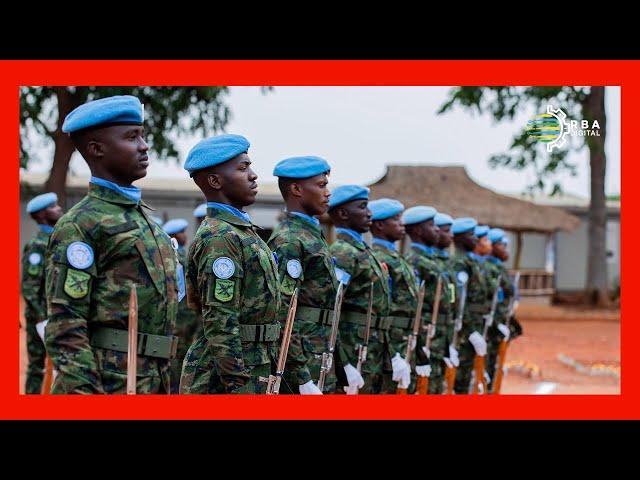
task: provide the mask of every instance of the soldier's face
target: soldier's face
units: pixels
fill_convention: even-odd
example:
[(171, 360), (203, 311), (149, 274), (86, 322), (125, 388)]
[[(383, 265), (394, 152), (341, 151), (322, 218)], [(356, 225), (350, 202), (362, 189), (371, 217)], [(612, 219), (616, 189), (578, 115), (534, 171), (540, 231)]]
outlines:
[(257, 176), (250, 166), (252, 162), (247, 154), (243, 153), (224, 163), (219, 165), (216, 169), (219, 179), (218, 179), (222, 192), (232, 206), (241, 207), (253, 204), (258, 191)]
[(453, 238), (451, 231), (451, 225), (444, 225), (440, 227), (439, 226), (438, 248), (443, 249), (449, 248), (452, 242)]
[(494, 242), (492, 246), (492, 255), (498, 258), (502, 261), (507, 261), (509, 257), (508, 253), (506, 249), (506, 245), (502, 242)]
[(343, 209), (347, 214), (346, 223), (347, 223), (347, 227), (357, 232), (362, 233), (369, 231), (371, 224), (371, 212), (368, 207), (368, 200), (356, 200), (346, 203), (339, 208)]
[(62, 215), (62, 210), (61, 206), (56, 203), (50, 206), (45, 209), (45, 220), (47, 224), (52, 226), (56, 224), (58, 220)]
[(149, 161), (147, 152), (149, 148), (143, 137), (144, 131), (142, 126), (130, 125), (118, 125), (105, 128), (98, 134), (98, 163), (117, 183), (128, 184), (146, 176)]
[(434, 220), (430, 219), (425, 222), (422, 227), (423, 241), (428, 245), (434, 245), (437, 243), (439, 236), (439, 231), (438, 227), (434, 224)]
[(467, 251), (473, 251), (479, 239), (474, 235), (473, 231), (468, 231), (461, 234), (456, 235), (454, 238), (456, 244)]
[(297, 181), (300, 190), (300, 202), (305, 211), (312, 215), (321, 215), (327, 212), (329, 205), (330, 192), (328, 188), (328, 177), (325, 173), (313, 177)]
[[(381, 221), (376, 221), (377, 226), (377, 230), (385, 236), (388, 240), (393, 241), (399, 241), (404, 237), (405, 233), (405, 228), (401, 218), (401, 214), (399, 214)], [(374, 234), (376, 233), (374, 230)]]
[(476, 253), (483, 256), (487, 255), (492, 251), (492, 247), (491, 243), (486, 235), (482, 237), (478, 240), (478, 241), (475, 248), (475, 253)]

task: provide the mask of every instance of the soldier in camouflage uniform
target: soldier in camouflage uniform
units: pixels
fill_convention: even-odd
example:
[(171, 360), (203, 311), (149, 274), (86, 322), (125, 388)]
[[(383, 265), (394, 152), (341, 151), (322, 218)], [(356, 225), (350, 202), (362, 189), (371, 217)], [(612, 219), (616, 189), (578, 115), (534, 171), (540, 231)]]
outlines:
[(138, 99), (130, 96), (118, 96), (90, 102), (79, 107), (67, 116), (62, 131), (69, 133), (76, 147), (87, 162), (92, 173), (88, 194), (58, 221), (50, 240), (47, 255), (46, 293), (49, 319), (46, 328), (46, 349), (58, 372), (51, 393), (125, 393), (127, 376), (128, 308), (131, 287), (136, 285), (138, 301), (138, 322), (137, 393), (169, 393), (169, 360), (175, 353), (176, 340), (171, 334), (174, 324), (180, 294), (179, 285), (176, 253), (169, 238), (149, 216), (148, 207), (141, 199), (141, 191), (130, 183), (145, 176), (148, 164), (148, 147), (143, 138), (142, 107)]
[[(438, 259), (435, 246), (439, 237), (439, 230), (434, 221), (437, 212), (434, 207), (424, 206), (415, 206), (406, 211), (403, 218), (409, 235), (412, 240), (411, 248), (407, 254), (407, 259), (414, 269), (419, 280), (425, 280), (426, 288), (423, 309), (423, 329), (420, 339), (421, 348), (418, 353), (425, 356), (424, 362), (430, 364), (429, 375), (429, 394), (441, 394), (443, 390), (444, 372), (444, 360), (450, 340), (448, 336), (450, 327), (447, 322), (446, 308), (451, 300), (447, 279)], [(431, 324), (438, 278), (441, 278), (441, 294), (435, 328), (428, 352), (426, 347), (428, 327)]]
[[(286, 216), (275, 229), (267, 243), (278, 259), (280, 286), (284, 301), (280, 313), (280, 322), (284, 324), (289, 300), (295, 288), (299, 288), (298, 306), (288, 353), (282, 393), (322, 394), (313, 380), (319, 377), (323, 352), (328, 352), (336, 291), (338, 284), (331, 255), (319, 222), (315, 217), (327, 212), (330, 194), (327, 186), (330, 167), (325, 160), (318, 157), (307, 156), (284, 159), (276, 165), (273, 175), (279, 177), (279, 187), (286, 204)], [(330, 373), (326, 376), (323, 391), (327, 393), (336, 391), (335, 360)]]
[[(397, 250), (395, 242), (399, 241), (405, 236), (405, 228), (401, 218), (404, 207), (399, 201), (390, 199), (380, 199), (368, 203), (372, 214), (372, 225), (371, 230), (373, 238), (372, 245), (373, 252), (376, 257), (386, 268), (389, 274), (389, 289), (391, 293), (389, 338), (390, 352), (392, 358), (401, 356), (411, 364), (412, 370), (409, 385), (393, 380), (393, 374), (384, 374), (382, 393), (396, 393), (398, 388), (408, 388), (408, 393), (414, 393), (416, 384), (415, 371), (416, 364), (414, 352), (409, 359), (405, 358), (409, 339), (412, 332), (416, 313), (418, 294), (418, 288), (412, 266), (403, 257)], [(422, 373), (424, 368), (421, 364), (417, 370)]]
[[(187, 301), (183, 301), (179, 303), (176, 321), (173, 333), (178, 339), (177, 353), (175, 358), (171, 360), (171, 394), (178, 394), (183, 361), (187, 351), (194, 339), (202, 331), (202, 321), (194, 310), (188, 307)], [(186, 269), (186, 249), (187, 237), (186, 230), (189, 224), (187, 220), (179, 218), (169, 220), (163, 225), (163, 229), (172, 239), (172, 243), (176, 241), (179, 262), (183, 269)]]
[(271, 251), (258, 234), (249, 216), (241, 209), (254, 203), (257, 192), (257, 176), (250, 167), (251, 162), (247, 153), (250, 144), (244, 137), (237, 135), (221, 135), (200, 141), (190, 152), (185, 163), (185, 168), (208, 200), (208, 215), (198, 230), (189, 251), (187, 263), (187, 285), (189, 306), (199, 312), (203, 320), (203, 330), (190, 347), (184, 360), (180, 386), (180, 394), (261, 393), (266, 392), (266, 379), (275, 368), (280, 330), (276, 317), (281, 304), (277, 265)]
[(455, 253), (451, 261), (451, 266), (456, 275), (463, 270), (468, 276), (466, 301), (462, 321), (462, 328), (459, 334), (459, 366), (457, 370), (454, 390), (456, 394), (469, 394), (474, 362), (476, 353), (482, 355), (486, 354), (486, 342), (481, 338), (484, 324), (484, 316), (490, 311), (491, 303), (489, 286), (480, 262), (473, 251), (477, 244), (478, 240), (473, 231), (477, 225), (475, 219), (465, 217), (455, 219), (451, 228), (454, 235)]
[(25, 304), (26, 335), (28, 360), (25, 389), (25, 394), (40, 394), (42, 389), (43, 372), (45, 365), (45, 346), (37, 329), (43, 330), (46, 323), (45, 270), (45, 255), (50, 236), (54, 226), (63, 213), (57, 202), (57, 195), (53, 193), (47, 193), (34, 197), (27, 205), (27, 211), (38, 226), (38, 234), (25, 244), (22, 257), (22, 276), (21, 289)]
[[(361, 235), (369, 230), (371, 223), (371, 212), (367, 209), (369, 189), (351, 184), (336, 188), (332, 193), (329, 206), (329, 214), (336, 227), (337, 239), (331, 246), (330, 250), (336, 261), (336, 273), (338, 280), (347, 285), (344, 296), (340, 324), (340, 345), (339, 352), (346, 375), (348, 384), (344, 390), (351, 394), (357, 393), (359, 387), (362, 393), (382, 393), (383, 375), (392, 371), (388, 330), (390, 325), (389, 320), (390, 295), (387, 271), (374, 255), (371, 249)], [(370, 289), (373, 283), (372, 321), (366, 360), (359, 374), (356, 369), (357, 361), (358, 345), (363, 344)]]

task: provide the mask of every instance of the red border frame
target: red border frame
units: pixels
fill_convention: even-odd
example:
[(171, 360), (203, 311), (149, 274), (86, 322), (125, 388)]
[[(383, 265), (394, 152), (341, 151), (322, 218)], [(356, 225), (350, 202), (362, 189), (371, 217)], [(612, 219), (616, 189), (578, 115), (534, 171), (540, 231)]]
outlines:
[[(10, 252), (19, 252), (19, 170), (15, 167), (19, 156), (19, 107), (18, 86), (23, 85), (275, 85), (575, 85), (621, 85), (622, 158), (633, 158), (639, 149), (629, 136), (635, 110), (640, 111), (640, 61), (447, 61), (243, 61), (128, 61), (0, 61), (0, 144), (4, 146), (3, 174), (0, 178), (1, 189), (11, 201), (5, 217), (17, 227), (4, 246)], [(622, 368), (621, 395), (501, 396), (325, 396), (193, 396), (34, 396), (18, 395), (18, 330), (13, 322), (19, 315), (19, 263), (14, 255), (10, 255), (0, 284), (10, 302), (5, 309), (5, 335), (0, 336), (0, 402), (0, 417), (7, 419), (615, 419), (640, 418), (639, 399), (640, 354), (633, 344), (640, 335), (640, 323), (633, 321), (621, 322), (621, 358)], [(624, 272), (637, 272), (639, 260), (631, 255), (620, 268), (625, 288), (633, 289), (635, 280)], [(627, 187), (623, 177), (626, 204), (636, 205), (638, 193)], [(624, 165), (628, 180), (634, 178), (639, 169), (631, 160)], [(622, 239), (628, 238), (636, 227), (627, 222), (621, 230)], [(630, 308), (623, 303), (622, 310)]]

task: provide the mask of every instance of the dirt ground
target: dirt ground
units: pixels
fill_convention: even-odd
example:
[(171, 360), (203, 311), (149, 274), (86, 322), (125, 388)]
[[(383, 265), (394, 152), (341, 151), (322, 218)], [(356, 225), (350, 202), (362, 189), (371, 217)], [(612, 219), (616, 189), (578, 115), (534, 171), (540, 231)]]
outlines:
[[(620, 311), (605, 311), (587, 310), (574, 307), (554, 307), (527, 305), (520, 305), (516, 314), (523, 327), (524, 334), (509, 345), (506, 362), (509, 368), (503, 382), (502, 394), (620, 394), (620, 380), (613, 375), (620, 370)], [(608, 375), (590, 375), (560, 361), (557, 355), (562, 355), (586, 368), (600, 363), (600, 370)], [(22, 394), (27, 361), (24, 330), (20, 331), (20, 383)]]

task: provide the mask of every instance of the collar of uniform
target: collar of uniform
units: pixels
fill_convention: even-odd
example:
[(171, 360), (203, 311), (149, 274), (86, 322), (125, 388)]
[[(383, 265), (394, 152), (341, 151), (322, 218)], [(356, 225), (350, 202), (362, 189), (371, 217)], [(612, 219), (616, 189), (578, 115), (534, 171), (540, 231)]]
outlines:
[(137, 206), (138, 204), (145, 205), (142, 201), (138, 202), (129, 197), (110, 188), (94, 183), (90, 183), (89, 186), (88, 195), (105, 201), (111, 203), (133, 206)]
[(230, 205), (222, 203), (214, 202), (207, 202), (207, 207), (225, 211), (236, 217), (241, 219), (249, 224), (252, 224), (249, 214), (234, 207)]
[(443, 249), (436, 249), (437, 253), (443, 258), (449, 258), (449, 253), (447, 250)]
[(213, 202), (208, 203), (207, 216), (214, 218), (214, 217), (229, 223), (239, 226), (247, 227), (251, 227), (252, 223), (234, 214), (229, 210), (222, 208), (220, 208)]
[(129, 198), (137, 203), (141, 202), (141, 189), (132, 185), (125, 187), (119, 185), (115, 183), (95, 176), (91, 176), (90, 183), (96, 184), (110, 189), (119, 193)]
[(315, 218), (300, 212), (286, 212), (287, 218), (291, 221), (300, 224), (304, 225), (306, 227), (312, 227), (313, 231), (319, 232), (321, 231), (320, 224), (319, 220)]
[(40, 231), (44, 233), (49, 235), (53, 232), (54, 228), (54, 227), (44, 224), (38, 224), (38, 227)]
[(418, 242), (412, 242), (412, 247), (414, 247), (428, 254), (429, 255), (434, 255), (434, 253), (436, 253), (434, 248)]
[(338, 227), (336, 230), (337, 235), (341, 235), (345, 241), (346, 241), (361, 250), (366, 250), (367, 246), (361, 234), (350, 229), (342, 228)]
[(374, 237), (372, 241), (373, 244), (381, 246), (385, 248), (394, 252), (397, 252), (397, 249), (395, 243), (379, 238)]
[(492, 263), (497, 264), (495, 265), (499, 265), (502, 263), (500, 259), (494, 256), (487, 256), (486, 259)]

